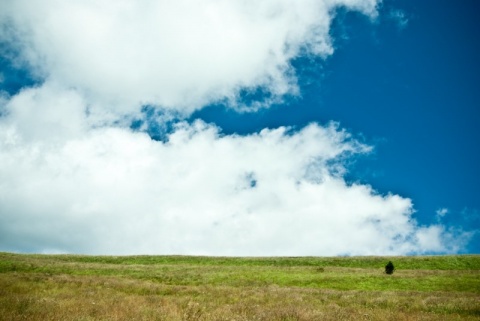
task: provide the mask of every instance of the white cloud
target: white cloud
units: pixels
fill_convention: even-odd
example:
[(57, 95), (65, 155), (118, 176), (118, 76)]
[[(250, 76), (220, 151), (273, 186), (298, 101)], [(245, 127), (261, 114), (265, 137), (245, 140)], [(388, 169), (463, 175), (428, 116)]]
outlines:
[(389, 11), (388, 17), (396, 23), (399, 29), (405, 29), (408, 25), (409, 21), (409, 17), (407, 15), (403, 10), (397, 9), (393, 9)]
[[(0, 244), (2, 250), (101, 253), (155, 253), (238, 255), (325, 255), (348, 254), (403, 254), (413, 252), (448, 251), (455, 242), (445, 245), (444, 239), (453, 240), (449, 233), (436, 226), (419, 228), (411, 217), (412, 205), (410, 200), (396, 195), (378, 195), (370, 186), (346, 183), (340, 170), (345, 155), (367, 153), (371, 148), (356, 141), (334, 124), (323, 127), (314, 123), (296, 132), (286, 128), (268, 129), (246, 136), (222, 135), (217, 127), (198, 121), (192, 124), (179, 123), (166, 142), (152, 141), (148, 135), (123, 128), (104, 127), (91, 128), (81, 113), (86, 108), (76, 90), (62, 91), (49, 83), (39, 88), (26, 90), (11, 99), (4, 108), (10, 113), (0, 121)], [(61, 117), (49, 110), (69, 110)]]
[(443, 217), (445, 217), (449, 212), (450, 211), (446, 208), (439, 208), (436, 212), (436, 217), (437, 221), (441, 221)]
[(10, 116), (9, 120), (13, 120), (9, 125), (16, 128), (15, 133), (21, 133), (22, 139), (28, 142), (33, 140), (64, 141), (83, 133), (86, 128), (85, 100), (74, 90), (64, 90), (54, 84), (48, 83), (40, 88), (30, 88), (26, 89), (20, 94), (13, 97), (8, 103), (8, 98), (4, 104), (6, 105), (5, 112)]
[(424, 248), (428, 248), (430, 252), (438, 252), (457, 253), (463, 250), (475, 234), (475, 231), (466, 232), (462, 230), (451, 228), (447, 230), (444, 225), (432, 225), (428, 227), (422, 227), (418, 229), (416, 236), (419, 247)]
[[(268, 0), (264, 1), (248, 0), (219, 1), (215, 0), (142, 1), (44, 0), (4, 0), (0, 11), (1, 37), (17, 47), (20, 57), (40, 76), (80, 90), (93, 102), (100, 104), (103, 115), (108, 104), (111, 112), (123, 114), (137, 111), (140, 104), (153, 104), (187, 113), (213, 102), (227, 100), (233, 105), (242, 104), (236, 99), (241, 89), (251, 89), (262, 87), (272, 95), (270, 102), (281, 99), (285, 94), (298, 94), (295, 73), (289, 61), (305, 50), (314, 55), (327, 56), (333, 52), (330, 42), (329, 31), (332, 10), (340, 5), (375, 16), (376, 0)], [(91, 109), (95, 111), (96, 104), (92, 104)]]

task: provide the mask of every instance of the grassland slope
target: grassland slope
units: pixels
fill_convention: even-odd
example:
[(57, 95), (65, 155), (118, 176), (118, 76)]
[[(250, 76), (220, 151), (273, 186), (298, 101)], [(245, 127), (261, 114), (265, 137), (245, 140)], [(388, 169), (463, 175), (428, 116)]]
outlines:
[[(274, 320), (469, 320), (480, 320), (480, 255), (383, 257), (285, 257), (249, 258), (181, 256), (95, 256), (73, 255), (33, 255), (0, 253), (0, 320)], [(383, 266), (391, 260), (397, 269), (393, 275), (385, 275)]]

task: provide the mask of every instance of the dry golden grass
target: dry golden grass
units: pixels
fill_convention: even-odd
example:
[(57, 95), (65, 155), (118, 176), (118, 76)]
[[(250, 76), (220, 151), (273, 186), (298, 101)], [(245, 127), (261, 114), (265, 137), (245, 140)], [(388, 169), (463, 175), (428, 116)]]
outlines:
[[(162, 263), (136, 264), (96, 262), (88, 258), (67, 256), (61, 257), (0, 254), (0, 320), (189, 320), (480, 320), (480, 290), (478, 281), (479, 269), (416, 269), (398, 270), (391, 276), (384, 275), (381, 268), (362, 268), (325, 265), (318, 267), (292, 264), (284, 266), (245, 264), (240, 258), (237, 266), (233, 260), (227, 264), (206, 258), (209, 264), (199, 264), (203, 261), (181, 262), (171, 259)], [(474, 282), (472, 284), (449, 286), (455, 282)], [(344, 288), (349, 281), (350, 288)]]

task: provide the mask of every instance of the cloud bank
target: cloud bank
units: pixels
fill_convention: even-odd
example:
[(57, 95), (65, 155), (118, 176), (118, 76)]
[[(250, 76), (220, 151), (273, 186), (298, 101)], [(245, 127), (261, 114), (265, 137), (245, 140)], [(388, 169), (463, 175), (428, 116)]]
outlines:
[(314, 1), (310, 0), (224, 1), (213, 0), (191, 1), (187, 0), (171, 1), (59, 1), (3, 0), (2, 5), (3, 18), (2, 39), (14, 47), (18, 62), (29, 66), (36, 76), (76, 88), (86, 95), (91, 103), (91, 109), (104, 115), (107, 108), (118, 113), (136, 112), (141, 105), (149, 104), (188, 113), (214, 102), (225, 101), (234, 106), (242, 105), (238, 98), (241, 90), (252, 90), (261, 87), (272, 96), (263, 104), (280, 100), (285, 95), (298, 94), (295, 72), (289, 61), (301, 53), (322, 56), (330, 55), (333, 51), (329, 35), (329, 28), (335, 8), (343, 5), (375, 17), (376, 0), (342, 0)]
[(152, 140), (147, 134), (120, 127), (91, 128), (86, 124), (85, 101), (76, 91), (59, 92), (58, 88), (46, 84), (42, 87), (25, 90), (10, 100), (4, 107), (8, 115), (0, 120), (0, 244), (3, 250), (21, 251), (128, 254), (137, 253), (241, 255), (326, 255), (349, 254), (400, 254), (429, 251), (457, 251), (465, 240), (456, 239), (440, 225), (419, 227), (412, 218), (412, 201), (397, 195), (378, 195), (370, 186), (345, 183), (344, 159), (370, 151), (370, 147), (358, 142), (334, 123), (327, 126), (312, 124), (296, 132), (287, 128), (267, 129), (247, 136), (223, 135), (216, 126), (199, 121), (192, 123), (179, 122), (164, 142)]
[[(412, 200), (396, 195), (380, 195), (369, 185), (346, 183), (346, 160), (370, 152), (371, 147), (359, 142), (335, 123), (324, 126), (313, 123), (302, 129), (283, 128), (267, 129), (247, 135), (224, 135), (217, 126), (198, 120), (192, 123), (178, 121), (163, 141), (157, 141), (141, 130), (131, 130), (129, 120), (139, 116), (142, 106), (149, 105), (186, 116), (205, 105), (221, 101), (234, 107), (253, 110), (282, 100), (285, 95), (299, 94), (296, 76), (290, 61), (300, 55), (328, 56), (334, 52), (328, 30), (336, 8), (342, 6), (375, 17), (376, 0), (235, 1), (40, 1), (6, 0), (1, 3), (0, 17), (2, 45), (9, 48), (3, 55), (26, 68), (38, 79), (39, 85), (2, 98), (0, 109), (0, 250), (36, 252), (65, 252), (111, 254), (301, 255), (376, 254), (397, 254), (459, 251), (468, 239), (468, 234), (446, 230), (442, 225), (419, 226), (412, 217)], [(240, 98), (240, 92), (260, 89), (267, 93), (264, 100), (247, 106)]]

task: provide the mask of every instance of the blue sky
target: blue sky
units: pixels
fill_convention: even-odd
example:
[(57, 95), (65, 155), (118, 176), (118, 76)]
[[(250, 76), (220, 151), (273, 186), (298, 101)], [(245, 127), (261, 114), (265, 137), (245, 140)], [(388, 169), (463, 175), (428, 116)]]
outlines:
[[(326, 7), (306, 2), (270, 1), (259, 7), (244, 1), (220, 7), (206, 0), (194, 8), (178, 6), (145, 9), (141, 2), (126, 10), (113, 3), (97, 8), (84, 4), (54, 8), (48, 4), (35, 9), (24, 1), (3, 3), (0, 63), (2, 100), (0, 107), (0, 133), (2, 138), (0, 200), (0, 250), (26, 252), (62, 252), (116, 254), (307, 255), (454, 253), (479, 253), (480, 205), (477, 188), (479, 156), (479, 67), (478, 21), (475, 16), (479, 5), (474, 1), (355, 1), (349, 6)], [(172, 21), (161, 12), (183, 18)], [(343, 241), (335, 240), (335, 235), (351, 236)], [(130, 20), (123, 26), (126, 11)]]

